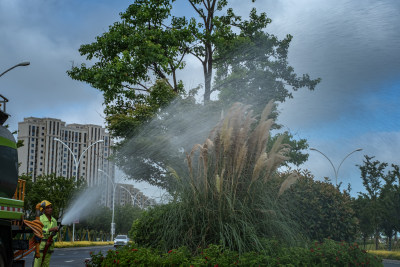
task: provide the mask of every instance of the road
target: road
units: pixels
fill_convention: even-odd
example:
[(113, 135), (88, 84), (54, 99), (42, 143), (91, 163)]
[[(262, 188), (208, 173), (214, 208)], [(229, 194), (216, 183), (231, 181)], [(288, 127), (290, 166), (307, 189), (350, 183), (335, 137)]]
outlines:
[[(90, 252), (97, 253), (100, 251), (104, 253), (111, 249), (115, 249), (112, 245), (110, 246), (102, 246), (86, 247), (64, 248), (56, 248), (51, 258), (50, 266), (59, 267), (70, 267), (72, 266), (83, 267), (85, 266), (84, 262), (86, 258), (90, 258)], [(33, 263), (33, 253), (31, 253), (26, 259), (25, 267), (29, 267), (33, 266), (32, 261)]]
[(383, 263), (384, 267), (400, 267), (400, 261), (394, 260), (383, 260)]

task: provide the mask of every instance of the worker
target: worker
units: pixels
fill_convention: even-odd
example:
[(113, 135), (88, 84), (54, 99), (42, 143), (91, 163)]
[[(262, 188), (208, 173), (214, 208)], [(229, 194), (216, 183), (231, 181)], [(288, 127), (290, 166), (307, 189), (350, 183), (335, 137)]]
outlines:
[[(50, 239), (51, 234), (57, 232), (58, 228), (56, 218), (52, 217), (53, 209), (52, 205), (48, 200), (44, 200), (38, 204), (37, 207), (43, 213), (40, 217), (40, 220), (43, 224), (43, 238), (40, 244), (40, 257), (35, 259), (34, 267), (50, 267), (50, 260), (51, 256), (54, 251), (54, 243), (51, 237)], [(43, 258), (43, 253), (44, 255), (44, 261)], [(43, 259), (43, 264), (41, 263)]]

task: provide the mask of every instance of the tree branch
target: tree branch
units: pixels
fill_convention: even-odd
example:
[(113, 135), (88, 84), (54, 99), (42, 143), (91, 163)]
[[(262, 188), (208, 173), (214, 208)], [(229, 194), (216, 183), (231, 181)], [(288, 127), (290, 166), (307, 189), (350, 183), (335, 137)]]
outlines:
[(127, 85), (121, 85), (124, 87), (131, 90), (140, 91), (148, 92), (148, 89), (143, 89), (131, 87)]
[(205, 22), (206, 20), (206, 18), (204, 14), (201, 14), (200, 10), (198, 9), (192, 1), (193, 0), (189, 0), (189, 2), (198, 14), (202, 17)]

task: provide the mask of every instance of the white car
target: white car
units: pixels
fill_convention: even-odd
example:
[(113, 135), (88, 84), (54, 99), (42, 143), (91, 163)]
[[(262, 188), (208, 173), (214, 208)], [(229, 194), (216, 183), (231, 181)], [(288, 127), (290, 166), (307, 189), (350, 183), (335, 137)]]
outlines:
[(114, 247), (127, 245), (129, 241), (129, 237), (128, 239), (127, 235), (118, 235), (114, 240)]

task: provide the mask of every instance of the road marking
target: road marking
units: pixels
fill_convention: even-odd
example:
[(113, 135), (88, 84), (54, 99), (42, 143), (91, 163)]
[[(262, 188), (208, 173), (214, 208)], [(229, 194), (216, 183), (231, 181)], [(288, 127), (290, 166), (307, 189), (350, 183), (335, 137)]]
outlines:
[(70, 261), (64, 261), (68, 263), (75, 261), (73, 260), (68, 260)]

